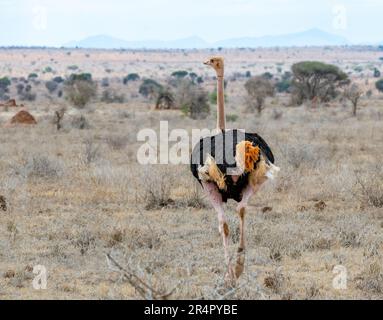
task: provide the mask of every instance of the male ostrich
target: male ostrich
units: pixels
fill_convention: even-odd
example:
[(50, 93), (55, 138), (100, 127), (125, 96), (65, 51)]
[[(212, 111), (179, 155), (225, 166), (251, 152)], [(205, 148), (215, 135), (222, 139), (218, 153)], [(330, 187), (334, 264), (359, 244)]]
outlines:
[[(213, 57), (203, 64), (214, 67), (217, 75), (217, 134), (201, 139), (194, 149), (191, 156), (191, 170), (194, 176), (201, 184), (218, 216), (219, 226), (219, 231), (222, 236), (226, 263), (228, 270), (225, 277), (227, 281), (236, 281), (244, 271), (245, 251), (244, 226), (245, 209), (251, 196), (257, 192), (262, 184), (268, 179), (273, 177), (280, 169), (273, 165), (274, 157), (267, 143), (256, 133), (246, 133), (238, 129), (225, 130), (224, 95), (224, 61), (222, 57)], [(235, 266), (233, 269), (228, 251), (229, 237), (229, 228), (224, 213), (223, 204), (229, 199), (233, 199), (238, 203), (237, 210), (240, 220), (240, 237)]]

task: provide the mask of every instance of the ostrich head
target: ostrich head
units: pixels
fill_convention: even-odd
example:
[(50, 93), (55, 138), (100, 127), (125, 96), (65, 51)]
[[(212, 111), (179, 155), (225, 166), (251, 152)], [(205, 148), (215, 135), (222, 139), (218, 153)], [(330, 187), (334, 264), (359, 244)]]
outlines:
[(221, 57), (211, 57), (210, 59), (205, 62), (204, 63), (204, 64), (212, 67), (216, 72), (218, 77), (223, 77), (224, 73), (224, 59)]

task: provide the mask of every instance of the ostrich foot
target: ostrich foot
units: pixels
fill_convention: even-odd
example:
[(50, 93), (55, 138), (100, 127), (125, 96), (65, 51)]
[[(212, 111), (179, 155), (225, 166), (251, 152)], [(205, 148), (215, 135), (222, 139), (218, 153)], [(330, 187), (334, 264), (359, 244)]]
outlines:
[(238, 279), (242, 274), (244, 270), (245, 257), (245, 253), (244, 249), (240, 248), (239, 248), (237, 253), (237, 257), (236, 264), (234, 270), (235, 278)]
[(227, 271), (224, 278), (226, 286), (232, 288), (236, 286), (236, 281), (237, 279), (235, 273), (235, 269), (230, 265), (228, 265)]

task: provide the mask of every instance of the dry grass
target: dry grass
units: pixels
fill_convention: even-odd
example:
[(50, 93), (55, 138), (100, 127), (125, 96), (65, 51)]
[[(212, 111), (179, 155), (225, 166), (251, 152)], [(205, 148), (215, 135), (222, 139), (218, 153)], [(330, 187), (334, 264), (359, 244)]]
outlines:
[[(54, 68), (59, 75), (65, 75), (67, 65), (76, 64), (84, 71), (91, 71), (96, 80), (104, 78), (105, 67), (111, 69), (110, 87), (127, 96), (126, 103), (108, 104), (96, 102), (79, 111), (63, 100), (52, 102), (43, 95), (44, 86), (34, 88), (38, 99), (27, 106), (39, 123), (34, 127), (6, 128), (2, 126), (15, 112), (11, 109), (0, 113), (0, 299), (24, 298), (95, 299), (129, 299), (142, 297), (119, 271), (108, 263), (105, 254), (109, 253), (128, 270), (160, 292), (167, 292), (176, 287), (170, 298), (239, 299), (366, 299), (382, 297), (382, 261), (383, 235), (381, 151), (383, 147), (383, 101), (376, 92), (371, 99), (362, 98), (358, 117), (351, 117), (351, 110), (336, 102), (329, 108), (285, 107), (289, 98), (281, 94), (267, 102), (262, 116), (244, 113), (244, 78), (228, 82), (228, 114), (238, 115), (229, 125), (257, 132), (268, 141), (282, 170), (279, 178), (265, 186), (252, 201), (246, 215), (247, 252), (245, 273), (235, 289), (225, 289), (223, 275), (225, 270), (222, 246), (215, 214), (205, 201), (187, 166), (142, 166), (137, 163), (136, 152), (140, 145), (136, 140), (136, 133), (144, 127), (159, 131), (159, 120), (168, 120), (170, 129), (212, 128), (215, 124), (214, 112), (205, 120), (193, 121), (178, 111), (153, 111), (153, 102), (137, 96), (138, 83), (130, 83), (126, 87), (117, 79), (131, 72), (165, 81), (172, 70), (190, 69), (206, 77), (204, 87), (211, 92), (215, 85), (210, 73), (199, 64), (208, 52), (180, 53), (129, 53), (92, 51), (88, 59), (82, 50), (73, 52), (70, 57), (61, 51), (26, 51), (23, 65), (12, 64), (21, 54), (17, 51), (0, 52), (0, 61), (12, 66), (12, 76), (23, 76), (47, 64), (52, 56), (58, 61)], [(341, 50), (327, 51), (288, 49), (277, 52), (261, 50), (257, 52), (225, 51), (228, 62), (228, 79), (236, 72), (249, 70), (255, 75), (266, 69), (275, 72), (276, 62), (285, 61), (284, 70), (296, 60), (295, 56), (331, 61), (335, 59), (347, 61), (341, 66), (373, 63), (376, 53)], [(43, 291), (33, 290), (31, 266), (44, 265), (48, 271), (48, 289)], [(348, 272), (347, 290), (337, 290), (332, 287), (333, 271), (335, 265), (344, 265)], [(235, 212), (235, 203), (229, 202), (227, 212), (232, 240), (238, 241), (238, 218)], [(52, 123), (52, 110), (62, 103), (68, 107), (59, 132)], [(136, 62), (138, 57), (152, 63)], [(237, 245), (232, 244), (229, 249), (234, 253)]]

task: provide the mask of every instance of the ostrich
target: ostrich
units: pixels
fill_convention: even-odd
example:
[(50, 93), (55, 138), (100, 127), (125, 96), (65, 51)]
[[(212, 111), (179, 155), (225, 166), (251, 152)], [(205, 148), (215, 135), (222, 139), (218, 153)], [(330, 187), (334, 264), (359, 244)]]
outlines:
[[(217, 134), (200, 139), (194, 148), (191, 157), (191, 170), (194, 176), (202, 186), (212, 206), (218, 214), (219, 230), (222, 237), (227, 271), (225, 277), (226, 281), (235, 282), (244, 271), (245, 251), (244, 221), (246, 208), (249, 200), (266, 180), (272, 179), (280, 169), (274, 165), (274, 156), (266, 142), (256, 133), (247, 133), (241, 130), (234, 129), (226, 130), (225, 125), (224, 98), (224, 61), (222, 57), (212, 57), (203, 64), (210, 66), (216, 71), (217, 79)], [(228, 250), (229, 240), (229, 229), (222, 204), (231, 198), (238, 203), (237, 210), (240, 220), (239, 228), (240, 234), (235, 266), (233, 267)]]

